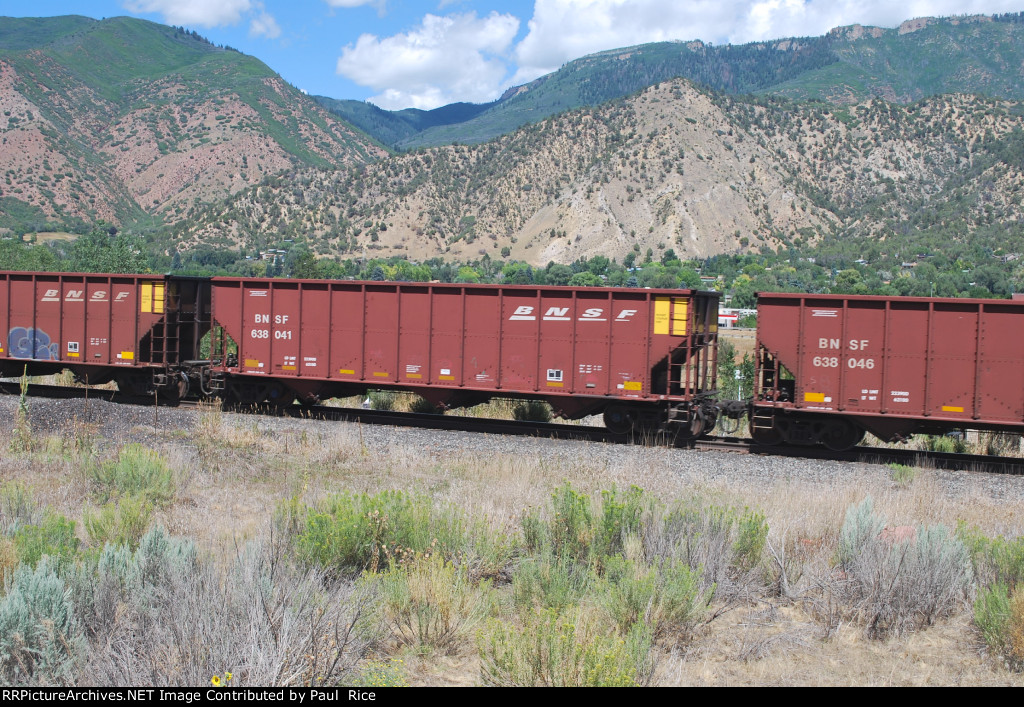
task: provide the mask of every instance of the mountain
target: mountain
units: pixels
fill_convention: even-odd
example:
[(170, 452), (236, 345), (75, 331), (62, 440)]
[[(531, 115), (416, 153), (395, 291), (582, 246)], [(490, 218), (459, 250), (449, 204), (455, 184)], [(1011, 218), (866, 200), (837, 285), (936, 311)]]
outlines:
[(217, 47), (191, 31), (123, 17), (97, 21), (79, 16), (38, 19), (0, 18), (0, 146), (3, 152), (3, 180), (0, 184), (0, 229), (19, 232), (51, 226), (84, 227), (100, 219), (117, 224), (158, 224), (183, 219), (199, 208), (261, 181), (265, 176), (300, 167), (327, 168), (379, 159), (386, 151), (288, 84), (260, 61), (226, 47)]
[(845, 239), (863, 249), (900, 241), (996, 238), (1007, 248), (1024, 248), (1021, 199), (1024, 176), (1024, 112), (1020, 103), (960, 95), (933, 97), (905, 107), (875, 98), (854, 106), (796, 102), (772, 97), (734, 97), (678, 80), (661, 83), (627, 99), (559, 114), (480, 145), (444, 146), (332, 172), (306, 169), (267, 179), (176, 228), (175, 245), (185, 249), (218, 237), (251, 251), (287, 238), (305, 242), (319, 255), (403, 255), (415, 261), (437, 256), (461, 260), (508, 257), (539, 265), (601, 255), (623, 260), (627, 255), (672, 251), (688, 257), (816, 245), (828, 239)]
[(479, 143), (557, 113), (627, 96), (659, 82), (681, 77), (727, 94), (779, 95), (802, 100), (819, 99), (842, 105), (854, 104), (876, 95), (902, 104), (945, 93), (965, 93), (1024, 100), (1024, 13), (1002, 15), (908, 20), (896, 29), (855, 26), (836, 28), (823, 37), (791, 38), (740, 45), (713, 46), (700, 41), (655, 43), (602, 52), (570, 62), (557, 71), (509, 91), (497, 103), (481, 105), (477, 115), (466, 112), (464, 120), (417, 127), (404, 122), (405, 130), (388, 130), (388, 111), (379, 111), (372, 122), (356, 122), (362, 129), (394, 148), (405, 149), (454, 143)]

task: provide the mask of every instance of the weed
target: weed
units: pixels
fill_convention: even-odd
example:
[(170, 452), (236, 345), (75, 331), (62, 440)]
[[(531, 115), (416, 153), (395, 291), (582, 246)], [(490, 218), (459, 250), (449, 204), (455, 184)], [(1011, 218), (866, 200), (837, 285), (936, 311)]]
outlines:
[(14, 534), (13, 539), (20, 562), (30, 567), (36, 567), (44, 556), (53, 557), (55, 568), (59, 569), (72, 560), (78, 551), (80, 542), (75, 534), (75, 523), (62, 515), (47, 511), (39, 525), (24, 525)]
[(634, 625), (641, 624), (650, 627), (654, 635), (670, 635), (685, 642), (705, 616), (714, 593), (714, 587), (702, 591), (700, 571), (678, 562), (662, 562), (651, 565), (617, 556), (609, 559), (604, 577), (597, 583), (596, 590), (601, 604), (621, 633), (628, 632)]
[(891, 463), (887, 465), (892, 471), (892, 479), (897, 485), (903, 488), (907, 487), (913, 482), (916, 477), (916, 468), (907, 465), (895, 463)]
[(116, 458), (88, 466), (90, 474), (99, 502), (105, 503), (119, 496), (137, 496), (145, 499), (158, 506), (172, 503), (176, 490), (174, 475), (165, 457), (155, 451), (138, 444), (128, 444), (121, 448)]
[(345, 494), (329, 498), (320, 510), (309, 510), (303, 528), (295, 540), (300, 557), (307, 562), (315, 563), (324, 568), (377, 571), (395, 562), (402, 562), (412, 558), (415, 554), (431, 551), (451, 560), (469, 544), (464, 520), (461, 513), (451, 508), (435, 509), (429, 498), (407, 494), (399, 491), (385, 491), (375, 495), (359, 494)]
[(133, 550), (138, 547), (139, 543), (149, 528), (153, 510), (152, 504), (143, 497), (125, 496), (117, 502), (108, 503), (96, 512), (85, 511), (83, 517), (83, 525), (92, 545), (100, 547), (108, 543), (127, 546)]
[(512, 419), (519, 421), (550, 422), (552, 418), (552, 413), (551, 406), (544, 401), (532, 400), (516, 402), (512, 412)]
[(490, 585), (487, 581), (477, 585), (471, 582), (465, 568), (454, 565), (438, 555), (418, 555), (405, 565), (394, 564), (377, 577), (367, 577), (369, 581), (379, 582), (383, 604), (384, 622), (396, 640), (421, 652), (441, 651), (452, 655), (474, 627), (489, 614), (493, 603)]
[(404, 660), (392, 658), (388, 660), (371, 661), (362, 666), (348, 684), (354, 687), (408, 687), (409, 683), (404, 666)]
[(514, 605), (521, 610), (537, 608), (544, 609), (550, 608), (560, 612), (580, 602), (587, 593), (591, 585), (592, 575), (587, 569), (567, 559), (557, 557), (549, 550), (538, 555), (522, 559), (516, 566), (512, 579), (512, 592)]
[(33, 499), (31, 490), (21, 482), (13, 481), (0, 485), (0, 535), (12, 535), (21, 527), (25, 525), (33, 525), (39, 523), (39, 512)]
[(976, 573), (980, 581), (985, 584), (1004, 583), (1010, 590), (1024, 582), (1024, 536), (1008, 541), (1002, 537), (988, 538), (976, 528), (969, 528), (961, 522), (957, 529), (957, 536), (969, 549)]
[(553, 609), (527, 612), (521, 627), (505, 621), (493, 620), (478, 635), (477, 642), (481, 657), (481, 676), (484, 684), (499, 686), (631, 686), (647, 684), (653, 672), (650, 631), (641, 624), (634, 625), (628, 634), (622, 636), (601, 622), (594, 613), (578, 609), (568, 613), (561, 613)]
[(394, 391), (382, 390), (372, 390), (367, 393), (370, 403), (371, 409), (383, 411), (393, 411), (396, 407), (396, 394)]

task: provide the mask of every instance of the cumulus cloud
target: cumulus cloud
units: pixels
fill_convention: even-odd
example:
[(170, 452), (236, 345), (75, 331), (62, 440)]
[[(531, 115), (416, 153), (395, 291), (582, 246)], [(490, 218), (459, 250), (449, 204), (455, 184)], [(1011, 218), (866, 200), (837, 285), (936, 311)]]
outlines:
[(716, 43), (741, 43), (785, 37), (822, 35), (833, 27), (856, 23), (892, 27), (914, 17), (993, 13), (1019, 10), (1019, 0), (911, 0), (896, 4), (888, 0), (690, 0), (675, 2), (660, 0), (536, 0), (526, 37), (516, 46), (514, 53), (518, 68), (512, 83), (521, 84), (555, 70), (568, 61), (599, 51), (658, 41), (699, 39)]
[(269, 39), (275, 39), (281, 35), (281, 31), (280, 27), (273, 16), (263, 11), (251, 19), (250, 23), (249, 32), (250, 36), (256, 37), (263, 36)]
[(250, 0), (219, 0), (215, 2), (208, 0), (124, 0), (123, 5), (130, 13), (160, 13), (169, 24), (209, 27), (237, 24), (243, 15), (251, 9), (253, 4)]
[(264, 3), (257, 0), (123, 0), (123, 6), (131, 13), (156, 13), (161, 15), (168, 24), (194, 27), (199, 26), (209, 28), (226, 25), (236, 25), (245, 17), (249, 17), (249, 34), (253, 37), (265, 37), (273, 40), (281, 35), (281, 29), (275, 18), (265, 10)]
[(480, 19), (473, 12), (446, 16), (426, 15), (419, 26), (410, 31), (382, 39), (370, 34), (361, 35), (354, 45), (345, 46), (337, 63), (337, 73), (382, 93), (369, 100), (385, 109), (417, 108), (428, 109), (456, 101), (485, 102), (496, 98), (506, 82), (509, 71), (506, 54), (519, 29), (520, 20), (511, 15), (494, 12)]

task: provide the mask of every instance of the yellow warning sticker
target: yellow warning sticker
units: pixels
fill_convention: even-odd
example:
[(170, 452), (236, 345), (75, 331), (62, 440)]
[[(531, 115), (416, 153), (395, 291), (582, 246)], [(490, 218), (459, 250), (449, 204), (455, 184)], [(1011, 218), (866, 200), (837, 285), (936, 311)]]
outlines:
[(450, 375), (439, 375), (439, 380), (451, 381), (455, 381), (455, 377)]
[(246, 367), (254, 368), (259, 367), (259, 361), (252, 359), (246, 359), (244, 363)]
[(283, 367), (282, 365), (282, 370), (286, 370), (293, 371), (297, 370), (297, 367), (293, 365), (284, 365)]
[(128, 351), (123, 351), (117, 356), (124, 360), (134, 360), (134, 352)]
[(345, 375), (354, 375), (355, 371), (351, 369), (339, 369), (339, 373)]
[(389, 377), (389, 374), (386, 372), (374, 372), (373, 375), (375, 377)]
[(563, 387), (563, 383), (559, 382), (556, 382), (548, 381), (547, 384), (548, 387)]
[(653, 333), (657, 335), (660, 334), (669, 334), (669, 324), (671, 308), (671, 300), (666, 297), (656, 297), (654, 304), (654, 314)]
[(420, 374), (409, 373), (405, 376), (410, 379), (422, 379), (422, 375)]
[(804, 397), (805, 402), (821, 403), (825, 402), (825, 396), (823, 393), (819, 393), (805, 392)]
[(953, 412), (962, 413), (964, 412), (964, 408), (960, 406), (942, 406), (942, 411), (947, 412)]
[(143, 313), (152, 313), (153, 309), (152, 308), (153, 288), (152, 283), (142, 283), (140, 286), (140, 311)]
[(642, 382), (638, 381), (628, 381), (623, 384), (623, 389), (630, 391), (638, 391), (642, 390)]

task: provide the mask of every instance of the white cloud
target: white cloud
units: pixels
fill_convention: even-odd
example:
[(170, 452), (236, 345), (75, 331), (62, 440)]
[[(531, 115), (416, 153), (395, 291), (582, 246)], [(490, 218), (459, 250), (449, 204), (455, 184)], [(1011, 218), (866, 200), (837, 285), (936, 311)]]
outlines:
[(264, 4), (258, 0), (124, 0), (123, 5), (130, 13), (159, 13), (169, 25), (199, 26), (208, 28), (226, 25), (237, 25), (245, 15), (249, 17), (249, 34), (253, 37), (263, 36), (269, 39), (275, 39), (281, 35), (281, 29), (275, 18), (265, 10)]
[(124, 0), (123, 5), (130, 13), (160, 13), (169, 24), (208, 27), (237, 24), (243, 15), (251, 9), (253, 3), (249, 0)]
[(594, 52), (656, 41), (699, 39), (716, 43), (741, 43), (785, 37), (821, 35), (836, 26), (856, 23), (892, 27), (908, 19), (924, 16), (942, 16), (1019, 11), (1019, 0), (909, 0), (900, 4), (887, 0), (677, 0), (669, 3), (664, 0), (536, 0), (527, 35), (514, 49), (518, 70), (512, 82), (519, 85), (557, 69), (566, 62)]
[(379, 15), (384, 15), (386, 11), (386, 4), (387, 0), (324, 0), (330, 7), (337, 8), (343, 8), (350, 9), (366, 5), (377, 9)]
[(280, 27), (273, 16), (265, 12), (260, 12), (257, 16), (253, 17), (250, 23), (249, 34), (254, 37), (263, 36), (269, 39), (275, 39), (281, 35), (281, 31)]
[(345, 46), (337, 63), (337, 73), (382, 93), (369, 100), (384, 108), (395, 109), (410, 107), (428, 109), (456, 101), (484, 102), (496, 98), (507, 81), (508, 69), (505, 56), (519, 28), (520, 21), (512, 15), (494, 12), (480, 19), (475, 13), (455, 14), (446, 16), (426, 15), (419, 26), (410, 31), (382, 39), (370, 34), (361, 35), (354, 45)]

